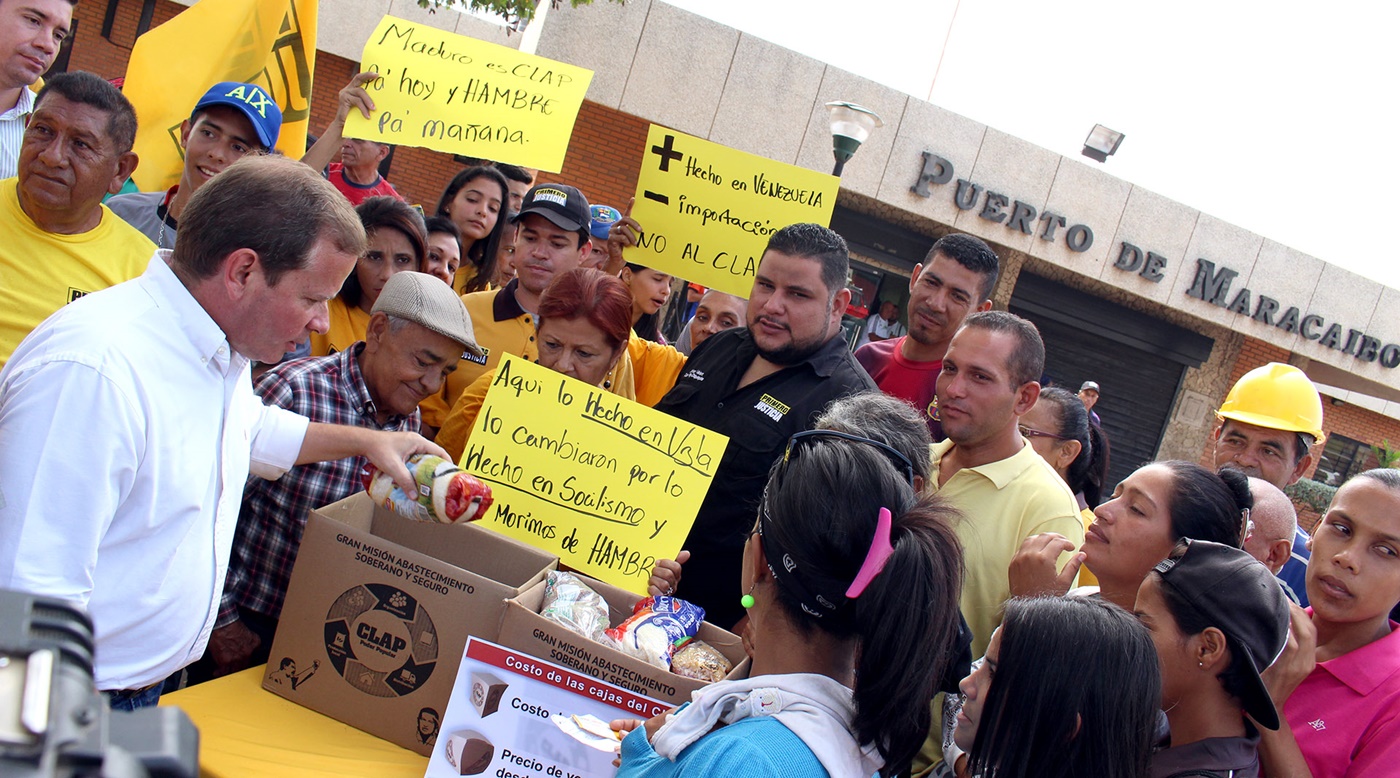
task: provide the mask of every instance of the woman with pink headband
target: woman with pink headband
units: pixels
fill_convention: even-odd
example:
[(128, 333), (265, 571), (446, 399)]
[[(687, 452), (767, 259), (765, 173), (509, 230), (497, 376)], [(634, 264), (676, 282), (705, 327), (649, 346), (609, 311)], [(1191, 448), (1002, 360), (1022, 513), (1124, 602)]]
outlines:
[(694, 693), (691, 702), (645, 722), (630, 720), (613, 722), (618, 730), (632, 730), (622, 741), (619, 778), (701, 775), (785, 776), (891, 776), (905, 773), (927, 734), (934, 689), (954, 651), (963, 567), (960, 547), (950, 524), (956, 513), (936, 496), (920, 497), (913, 488), (914, 472), (908, 458), (881, 442), (836, 431), (813, 430), (793, 436), (782, 459), (772, 469), (743, 558), (742, 603), (748, 612), (752, 665), (748, 679), (721, 681)]

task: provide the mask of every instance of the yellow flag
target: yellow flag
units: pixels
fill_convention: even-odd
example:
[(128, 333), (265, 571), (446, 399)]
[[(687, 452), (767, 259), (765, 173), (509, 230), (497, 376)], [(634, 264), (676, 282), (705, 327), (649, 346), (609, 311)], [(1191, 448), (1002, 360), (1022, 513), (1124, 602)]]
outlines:
[(137, 40), (128, 65), (123, 91), (135, 108), (140, 127), (135, 146), (140, 162), (133, 176), (141, 191), (162, 191), (179, 182), (184, 156), (179, 142), (181, 123), (189, 117), (196, 102), (213, 85), (226, 80), (257, 84), (276, 100), (284, 115), (277, 148), (293, 158), (301, 158), (305, 148), (316, 46), (317, 0), (201, 0)]

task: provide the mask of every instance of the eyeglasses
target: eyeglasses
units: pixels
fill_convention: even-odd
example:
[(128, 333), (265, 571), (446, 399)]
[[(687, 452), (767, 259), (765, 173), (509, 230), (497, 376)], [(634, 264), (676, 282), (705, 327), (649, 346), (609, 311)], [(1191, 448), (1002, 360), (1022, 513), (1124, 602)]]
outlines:
[(901, 471), (911, 487), (914, 485), (914, 473), (912, 464), (908, 458), (897, 450), (879, 441), (833, 430), (809, 430), (794, 434), (789, 440), (777, 474), (779, 483), (784, 475), (789, 462), (802, 439), (830, 438), (850, 441), (867, 445), (879, 450), (897, 471)]
[(1019, 424), (1018, 428), (1021, 435), (1028, 438), (1043, 437), (1062, 441), (1071, 439), (1071, 438), (1031, 428), (1023, 424)]

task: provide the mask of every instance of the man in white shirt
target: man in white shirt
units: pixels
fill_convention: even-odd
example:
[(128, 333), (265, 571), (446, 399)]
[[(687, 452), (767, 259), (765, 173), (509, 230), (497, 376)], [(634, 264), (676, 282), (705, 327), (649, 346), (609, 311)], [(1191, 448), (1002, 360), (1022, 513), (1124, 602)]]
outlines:
[(56, 60), (62, 41), (69, 33), (75, 0), (0, 0), (0, 180), (16, 176), (19, 150), (22, 142), (26, 117), (33, 111), (35, 96), (30, 88)]
[(95, 679), (115, 709), (154, 704), (165, 677), (202, 656), (217, 613), (246, 475), (277, 478), (293, 465), (363, 455), (409, 489), (414, 484), (402, 460), (416, 452), (444, 453), (418, 435), (312, 423), (302, 416), (260, 403), (251, 389), (249, 359), (274, 361), (313, 331), (328, 327), (327, 305), (365, 247), (365, 234), (351, 206), (317, 172), (286, 158), (252, 157), (241, 160), (200, 189), (186, 207), (176, 250), (156, 252), (143, 276), (64, 306), (23, 341), (0, 375), (0, 586), (62, 598), (87, 606), (96, 631)]
[(905, 333), (905, 328), (898, 320), (898, 307), (894, 302), (886, 301), (881, 304), (879, 313), (870, 316), (867, 320), (856, 348), (871, 342), (876, 342), (899, 337)]

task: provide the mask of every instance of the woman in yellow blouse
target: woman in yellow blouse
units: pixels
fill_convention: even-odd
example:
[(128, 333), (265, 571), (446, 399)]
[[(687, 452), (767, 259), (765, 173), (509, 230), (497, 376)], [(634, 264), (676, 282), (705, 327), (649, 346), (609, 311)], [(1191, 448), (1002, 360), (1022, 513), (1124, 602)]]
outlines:
[[(579, 268), (558, 274), (541, 296), (537, 334), (540, 365), (633, 400), (631, 362), (628, 355), (632, 301), (627, 288), (619, 279), (596, 270)], [(435, 439), (455, 460), (459, 460), (473, 429), (484, 398), (496, 375), (495, 369), (484, 373), (463, 392), (454, 405)]]
[(493, 166), (477, 166), (460, 171), (446, 186), (439, 200), (435, 213), (453, 220), (461, 234), (461, 259), (452, 286), (460, 295), (490, 289), (496, 276), (497, 258), (505, 230), (512, 229), (508, 222), (509, 189), (505, 177)]
[(329, 327), (327, 333), (312, 333), (311, 338), (311, 356), (323, 356), (342, 351), (365, 337), (371, 310), (385, 284), (394, 273), (407, 270), (420, 271), (424, 262), (426, 242), (424, 223), (420, 215), (408, 204), (390, 197), (372, 197), (355, 207), (368, 236), (368, 247), (364, 255), (358, 259), (354, 270), (346, 279), (337, 297), (329, 302)]

